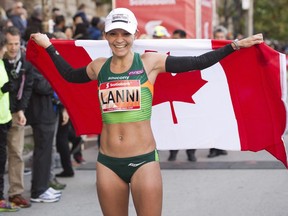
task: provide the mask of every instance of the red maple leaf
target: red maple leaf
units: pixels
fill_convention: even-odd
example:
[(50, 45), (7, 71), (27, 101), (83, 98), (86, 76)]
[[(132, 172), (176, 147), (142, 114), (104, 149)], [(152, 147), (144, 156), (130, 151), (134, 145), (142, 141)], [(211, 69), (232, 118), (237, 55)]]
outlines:
[(195, 103), (192, 97), (199, 89), (207, 83), (207, 81), (202, 79), (200, 71), (192, 71), (190, 72), (181, 73), (174, 75), (170, 73), (165, 73), (159, 74), (154, 85), (154, 92), (153, 105), (160, 104), (164, 102), (169, 101), (170, 105), (174, 124), (178, 123), (176, 115), (173, 104), (173, 101), (180, 101), (190, 103)]

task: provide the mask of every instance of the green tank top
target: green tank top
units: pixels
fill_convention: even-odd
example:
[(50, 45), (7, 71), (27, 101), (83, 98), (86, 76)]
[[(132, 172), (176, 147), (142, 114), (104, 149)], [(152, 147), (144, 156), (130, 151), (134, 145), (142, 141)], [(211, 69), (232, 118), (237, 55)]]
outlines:
[(149, 81), (146, 73), (144, 69), (142, 61), (139, 53), (134, 53), (133, 63), (131, 67), (128, 71), (118, 74), (111, 72), (110, 67), (112, 56), (107, 60), (102, 67), (98, 75), (98, 82), (99, 98), (102, 114), (102, 118), (104, 123), (109, 124), (132, 122), (147, 120), (151, 118), (152, 103), (153, 93), (153, 85)]

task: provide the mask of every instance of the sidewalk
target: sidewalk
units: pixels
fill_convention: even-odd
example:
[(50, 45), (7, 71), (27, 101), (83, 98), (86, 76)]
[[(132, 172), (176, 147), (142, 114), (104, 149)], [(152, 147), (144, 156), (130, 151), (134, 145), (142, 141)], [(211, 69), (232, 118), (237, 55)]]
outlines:
[[(163, 216), (189, 216), (191, 215), (200, 216), (284, 216), (288, 215), (288, 207), (287, 203), (288, 193), (288, 173), (284, 166), (273, 157), (264, 151), (255, 153), (251, 152), (233, 152), (229, 151), (227, 156), (223, 156), (207, 159), (208, 150), (197, 150), (196, 154), (198, 161), (195, 163), (187, 161), (186, 155), (185, 151), (179, 151), (176, 162), (167, 162), (169, 151), (160, 151), (160, 160), (163, 178)], [(2, 213), (1, 216), (11, 215), (32, 216), (81, 216), (102, 215), (96, 193), (95, 184), (96, 174), (95, 167), (98, 151), (96, 145), (96, 141), (91, 140), (83, 152), (84, 157), (87, 163), (75, 169), (75, 177), (71, 178), (59, 178), (59, 181), (68, 184), (59, 203), (51, 203), (43, 204), (33, 203), (31, 208), (23, 209), (15, 213)], [(29, 192), (31, 176), (27, 175), (25, 179), (26, 190), (24, 196), (29, 197)], [(129, 216), (136, 216), (132, 200), (129, 205)], [(61, 170), (55, 170), (56, 173)], [(7, 184), (5, 187), (7, 191)]]

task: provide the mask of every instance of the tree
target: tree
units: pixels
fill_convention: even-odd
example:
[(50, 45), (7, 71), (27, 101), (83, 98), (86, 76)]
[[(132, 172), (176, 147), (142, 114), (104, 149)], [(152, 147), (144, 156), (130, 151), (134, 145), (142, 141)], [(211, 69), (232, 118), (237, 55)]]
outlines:
[(268, 38), (272, 40), (278, 40), (279, 42), (286, 43), (288, 42), (288, 15), (287, 11), (288, 5), (288, 0), (279, 0), (275, 1), (267, 0), (254, 0), (254, 32), (262, 32), (265, 38)]
[(233, 29), (233, 32), (234, 36), (238, 34), (239, 33), (243, 34), (245, 26), (245, 21), (244, 12), (242, 9), (242, 1), (240, 0), (221, 0), (217, 1), (217, 13), (219, 17), (219, 25), (223, 25), (225, 27), (229, 29)]
[[(279, 0), (275, 1), (267, 0), (254, 0), (254, 13), (253, 17), (254, 23), (254, 33), (263, 33), (265, 38), (272, 40), (276, 40), (282, 43), (288, 43), (288, 15), (287, 11), (288, 5), (288, 0)], [(217, 12), (220, 19), (219, 24), (224, 26), (233, 30), (234, 35), (238, 33), (244, 33), (246, 26), (245, 27), (246, 12), (242, 8), (242, 0), (217, 0)], [(232, 25), (232, 27), (228, 25)]]

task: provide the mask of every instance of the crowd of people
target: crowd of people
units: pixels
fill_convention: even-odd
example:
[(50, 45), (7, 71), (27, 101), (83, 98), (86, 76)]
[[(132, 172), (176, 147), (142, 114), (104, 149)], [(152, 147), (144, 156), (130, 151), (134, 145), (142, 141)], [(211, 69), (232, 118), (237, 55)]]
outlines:
[[(22, 1), (16, 1), (11, 9), (1, 18), (0, 31), (0, 139), (0, 211), (17, 211), (21, 208), (31, 207), (31, 202), (56, 202), (60, 200), (65, 185), (58, 182), (57, 177), (74, 177), (74, 172), (71, 160), (71, 154), (77, 163), (85, 162), (81, 153), (82, 138), (76, 136), (66, 109), (49, 83), (41, 73), (25, 59), (25, 46), (28, 40), (32, 39), (40, 46), (44, 47), (47, 51), (61, 75), (68, 81), (82, 83), (97, 79), (99, 86), (109, 82), (109, 76), (125, 85), (128, 80), (121, 80), (124, 71), (128, 74), (130, 69), (143, 72), (129, 78), (140, 80), (136, 88), (142, 92), (139, 100), (144, 99), (141, 104), (143, 110), (131, 110), (128, 106), (128, 101), (119, 105), (124, 112), (117, 112), (118, 103), (112, 112), (105, 112), (106, 104), (101, 104), (103, 127), (96, 168), (97, 172), (97, 192), (103, 215), (128, 214), (128, 207), (130, 187), (137, 213), (141, 215), (161, 215), (162, 203), (162, 179), (160, 170), (158, 153), (150, 124), (153, 94), (149, 86), (153, 85), (158, 74), (167, 71), (175, 73), (206, 68), (238, 49), (252, 46), (263, 41), (262, 35), (258, 35), (234, 42), (224, 47), (205, 55), (205, 57), (199, 56), (200, 68), (196, 68), (192, 61), (187, 57), (183, 57), (180, 65), (177, 58), (163, 54), (151, 53), (139, 54), (132, 51), (133, 41), (138, 37), (137, 26), (137, 21), (133, 13), (127, 9), (122, 8), (112, 10), (105, 20), (99, 17), (87, 18), (85, 11), (85, 4), (81, 4), (73, 17), (73, 24), (68, 27), (64, 16), (58, 8), (54, 8), (51, 12), (50, 28), (48, 32), (44, 32), (42, 28), (42, 11), (40, 6), (35, 6), (31, 16), (27, 18), (27, 13)], [(49, 39), (91, 39), (95, 40), (106, 39), (112, 51), (111, 58), (101, 58), (93, 60), (87, 67), (75, 70), (58, 54)], [(32, 161), (31, 192), (30, 200), (22, 196), (24, 189), (23, 174), (24, 170), (23, 153), (25, 125), (30, 125), (33, 131), (34, 145)], [(60, 155), (63, 171), (57, 174), (53, 171), (54, 147)], [(156, 26), (152, 38), (171, 38), (166, 28), (162, 26)], [(8, 169), (9, 180), (8, 200), (4, 195), (4, 177), (6, 160), (8, 160)], [(186, 38), (186, 31), (177, 28), (172, 34), (172, 38)], [(196, 161), (195, 149), (186, 149), (188, 161)], [(176, 160), (177, 150), (171, 150), (168, 160), (172, 161)], [(105, 93), (114, 93), (114, 89), (107, 89)], [(69, 71), (74, 74), (72, 77), (64, 71)], [(71, 150), (69, 143), (73, 145)]]
[[(66, 109), (49, 83), (44, 77), (31, 63), (26, 60), (26, 45), (32, 33), (43, 32), (42, 9), (40, 5), (35, 6), (31, 15), (27, 17), (27, 11), (22, 1), (15, 1), (11, 9), (6, 11), (1, 7), (0, 28), (0, 54), (1, 59), (0, 84), (0, 114), (0, 164), (0, 212), (10, 212), (17, 211), (21, 208), (27, 208), (31, 206), (31, 202), (57, 202), (61, 198), (61, 194), (66, 185), (59, 182), (57, 178), (74, 176), (74, 165), (71, 158), (75, 159), (75, 165), (85, 163), (81, 152), (84, 142), (82, 137), (76, 134)], [(58, 8), (53, 8), (51, 12), (50, 28), (47, 34), (50, 38), (61, 39), (92, 39), (97, 40), (102, 39), (103, 20), (98, 17), (93, 17), (90, 22), (85, 15), (85, 4), (81, 4), (73, 17), (73, 22), (71, 26), (66, 25), (64, 16)], [(30, 199), (23, 197), (24, 189), (24, 172), (25, 166), (23, 158), (25, 125), (30, 125), (33, 131), (33, 138), (34, 142), (33, 155), (30, 159), (31, 163), (31, 195)], [(7, 161), (9, 187), (7, 200), (4, 196), (4, 176)], [(60, 157), (62, 172), (55, 174), (54, 170), (57, 153)]]

